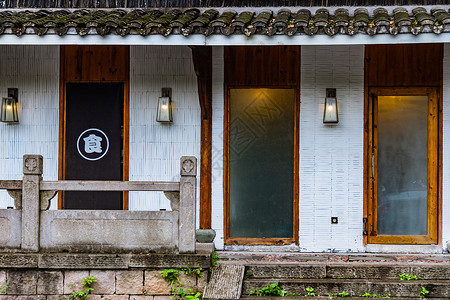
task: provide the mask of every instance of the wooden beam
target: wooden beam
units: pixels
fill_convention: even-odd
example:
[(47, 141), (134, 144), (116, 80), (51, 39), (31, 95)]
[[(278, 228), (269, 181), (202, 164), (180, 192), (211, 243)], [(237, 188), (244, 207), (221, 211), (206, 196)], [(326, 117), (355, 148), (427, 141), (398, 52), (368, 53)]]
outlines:
[(211, 228), (211, 183), (212, 157), (211, 153), (212, 131), (212, 48), (209, 46), (191, 46), (195, 72), (197, 76), (199, 100), (201, 111), (201, 147), (200, 170), (200, 229), (207, 229)]

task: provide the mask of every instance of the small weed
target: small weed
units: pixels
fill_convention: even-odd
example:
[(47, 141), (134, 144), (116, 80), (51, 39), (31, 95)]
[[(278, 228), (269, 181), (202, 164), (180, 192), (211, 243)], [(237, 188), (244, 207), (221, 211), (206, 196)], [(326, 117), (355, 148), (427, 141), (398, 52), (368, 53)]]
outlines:
[(365, 297), (368, 298), (373, 296), (369, 293), (367, 292), (359, 296), (361, 297)]
[(211, 255), (211, 263), (212, 267), (216, 266), (218, 263), (218, 259), (220, 259), (220, 258), (215, 252), (214, 250)]
[(4, 285), (0, 285), (0, 294), (6, 294), (8, 286), (6, 279)]
[(70, 284), (70, 289), (71, 287), (72, 292), (70, 295), (70, 300), (80, 299), (84, 300), (87, 296), (93, 289), (91, 286), (93, 282), (97, 282), (97, 278), (94, 276), (89, 276), (85, 278), (82, 278), (82, 285), (84, 289), (80, 291), (76, 291), (74, 285), (75, 284)]
[(200, 266), (199, 268), (199, 264), (198, 263), (196, 268), (190, 268), (189, 266), (186, 268), (181, 268), (181, 269), (186, 275), (191, 276), (201, 277), (203, 276), (202, 271), (203, 270)]
[(310, 287), (306, 288), (307, 294), (304, 296), (311, 296), (313, 297), (317, 295), (314, 293), (314, 288), (308, 288)]
[(173, 295), (174, 300), (175, 299), (184, 299), (188, 300), (201, 299), (201, 295), (202, 295), (200, 292), (194, 293), (192, 289), (187, 289), (185, 290), (181, 288)]
[(399, 274), (400, 280), (418, 280), (417, 276), (416, 275), (406, 274), (405, 273), (400, 275)]
[(348, 293), (344, 291), (338, 294), (340, 297), (345, 297), (349, 296), (349, 293)]
[(429, 291), (424, 287), (423, 286), (419, 295), (419, 298), (425, 298), (429, 293)]
[(246, 280), (251, 278), (255, 275), (249, 270), (247, 270), (243, 278), (243, 280)]
[(176, 287), (180, 287), (183, 286), (179, 280), (179, 277), (180, 271), (175, 269), (165, 269), (162, 271), (160, 271), (161, 276), (168, 282), (170, 286), (170, 290), (168, 291), (172, 292), (175, 291), (175, 283), (177, 282), (177, 286)]
[(257, 290), (253, 291), (250, 292), (250, 295), (263, 296), (284, 296), (288, 293), (282, 289), (281, 288), (278, 282), (276, 282), (268, 285), (261, 290)]

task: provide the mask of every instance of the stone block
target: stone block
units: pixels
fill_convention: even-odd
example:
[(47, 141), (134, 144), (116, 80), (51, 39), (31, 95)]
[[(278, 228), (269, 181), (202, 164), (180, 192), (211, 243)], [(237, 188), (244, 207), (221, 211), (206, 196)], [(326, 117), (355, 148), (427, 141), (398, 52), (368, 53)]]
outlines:
[(208, 271), (203, 271), (202, 274), (204, 276), (200, 277), (197, 277), (197, 290), (203, 293), (204, 289), (206, 286), (208, 282)]
[(8, 288), (7, 293), (11, 295), (36, 295), (37, 289), (37, 271), (8, 271), (7, 277), (8, 281)]
[(147, 296), (137, 295), (130, 295), (130, 300), (153, 300), (154, 298), (154, 296), (150, 296), (146, 295)]
[(38, 258), (37, 254), (22, 254), (6, 253), (2, 253), (4, 254), (0, 254), (0, 268), (36, 268), (38, 265)]
[(144, 271), (116, 271), (116, 294), (132, 294), (139, 295), (144, 293)]
[(0, 300), (17, 300), (17, 297), (19, 296), (5, 295), (0, 295)]
[(97, 295), (89, 294), (88, 296), (87, 294), (86, 300), (99, 300), (103, 297), (101, 295)]
[(7, 279), (6, 275), (6, 271), (0, 271), (0, 286), (2, 286), (6, 285)]
[(152, 299), (157, 300), (173, 300), (173, 297), (171, 296), (154, 296), (154, 298)]
[(94, 276), (97, 278), (97, 282), (93, 282), (91, 286), (93, 289), (92, 294), (103, 294), (105, 295), (110, 294), (114, 294), (115, 292), (115, 275), (116, 277), (115, 271), (107, 271), (95, 270), (91, 270), (90, 272), (90, 276)]
[(171, 268), (174, 266), (180, 267), (199, 266), (203, 268), (210, 268), (211, 262), (210, 255), (202, 254), (133, 254), (130, 259), (129, 266), (135, 268)]
[(200, 243), (212, 243), (216, 235), (216, 234), (215, 230), (211, 229), (197, 229), (196, 232), (196, 241)]
[(56, 295), (47, 295), (47, 299), (45, 300), (67, 300), (67, 297), (64, 296), (60, 294)]
[(103, 211), (100, 215), (97, 211), (63, 210), (42, 211), (41, 218), (41, 227), (46, 229), (40, 232), (41, 248), (56, 251), (68, 250), (71, 252), (116, 253), (120, 250), (127, 250), (139, 252), (152, 250), (161, 253), (175, 252), (178, 236), (178, 212), (158, 211)]
[(27, 296), (19, 296), (18, 295), (17, 300), (46, 300), (46, 296), (42, 295), (29, 295)]
[(89, 272), (87, 271), (65, 271), (64, 276), (64, 294), (71, 294), (75, 289), (75, 291), (79, 291), (83, 289), (82, 282), (82, 278), (85, 278), (89, 276)]
[[(103, 300), (127, 300), (129, 299), (129, 295), (102, 295), (100, 299)], [(98, 300), (94, 298), (94, 299), (91, 300)]]
[(126, 255), (98, 254), (84, 254), (69, 253), (65, 254), (42, 254), (39, 260), (39, 268), (62, 269), (84, 269), (82, 270), (91, 269), (123, 269), (128, 267), (126, 261)]
[[(144, 276), (145, 277), (144, 284), (144, 293), (147, 295), (169, 295), (171, 287), (170, 288), (170, 283), (165, 280), (158, 271), (154, 270), (150, 271), (145, 271)], [(173, 283), (176, 287), (177, 282)]]
[(63, 275), (61, 271), (41, 271), (38, 273), (37, 294), (41, 295), (63, 294), (64, 289), (63, 288)]
[(0, 236), (0, 247), (16, 248), (20, 248), (21, 238), (22, 232), (21, 234), (22, 222), (22, 214), (21, 210), (13, 209), (0, 210), (0, 232), (2, 233)]

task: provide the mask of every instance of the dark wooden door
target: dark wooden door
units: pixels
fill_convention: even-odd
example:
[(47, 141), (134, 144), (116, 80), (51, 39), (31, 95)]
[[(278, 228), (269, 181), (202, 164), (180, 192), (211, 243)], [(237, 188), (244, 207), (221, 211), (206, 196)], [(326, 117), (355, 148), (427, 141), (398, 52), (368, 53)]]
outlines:
[[(64, 180), (123, 180), (123, 111), (124, 87), (123, 83), (66, 83), (66, 109), (64, 175)], [(123, 208), (123, 192), (64, 192), (64, 209), (114, 209), (119, 210)]]

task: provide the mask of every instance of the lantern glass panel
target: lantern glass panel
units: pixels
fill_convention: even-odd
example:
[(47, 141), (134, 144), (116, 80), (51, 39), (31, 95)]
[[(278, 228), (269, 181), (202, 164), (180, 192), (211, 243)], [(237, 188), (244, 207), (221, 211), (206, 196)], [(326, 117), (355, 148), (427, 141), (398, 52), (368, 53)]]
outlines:
[(1, 112), (1, 120), (2, 122), (13, 123), (17, 123), (18, 121), (17, 100), (11, 97), (3, 97), (2, 99)]

